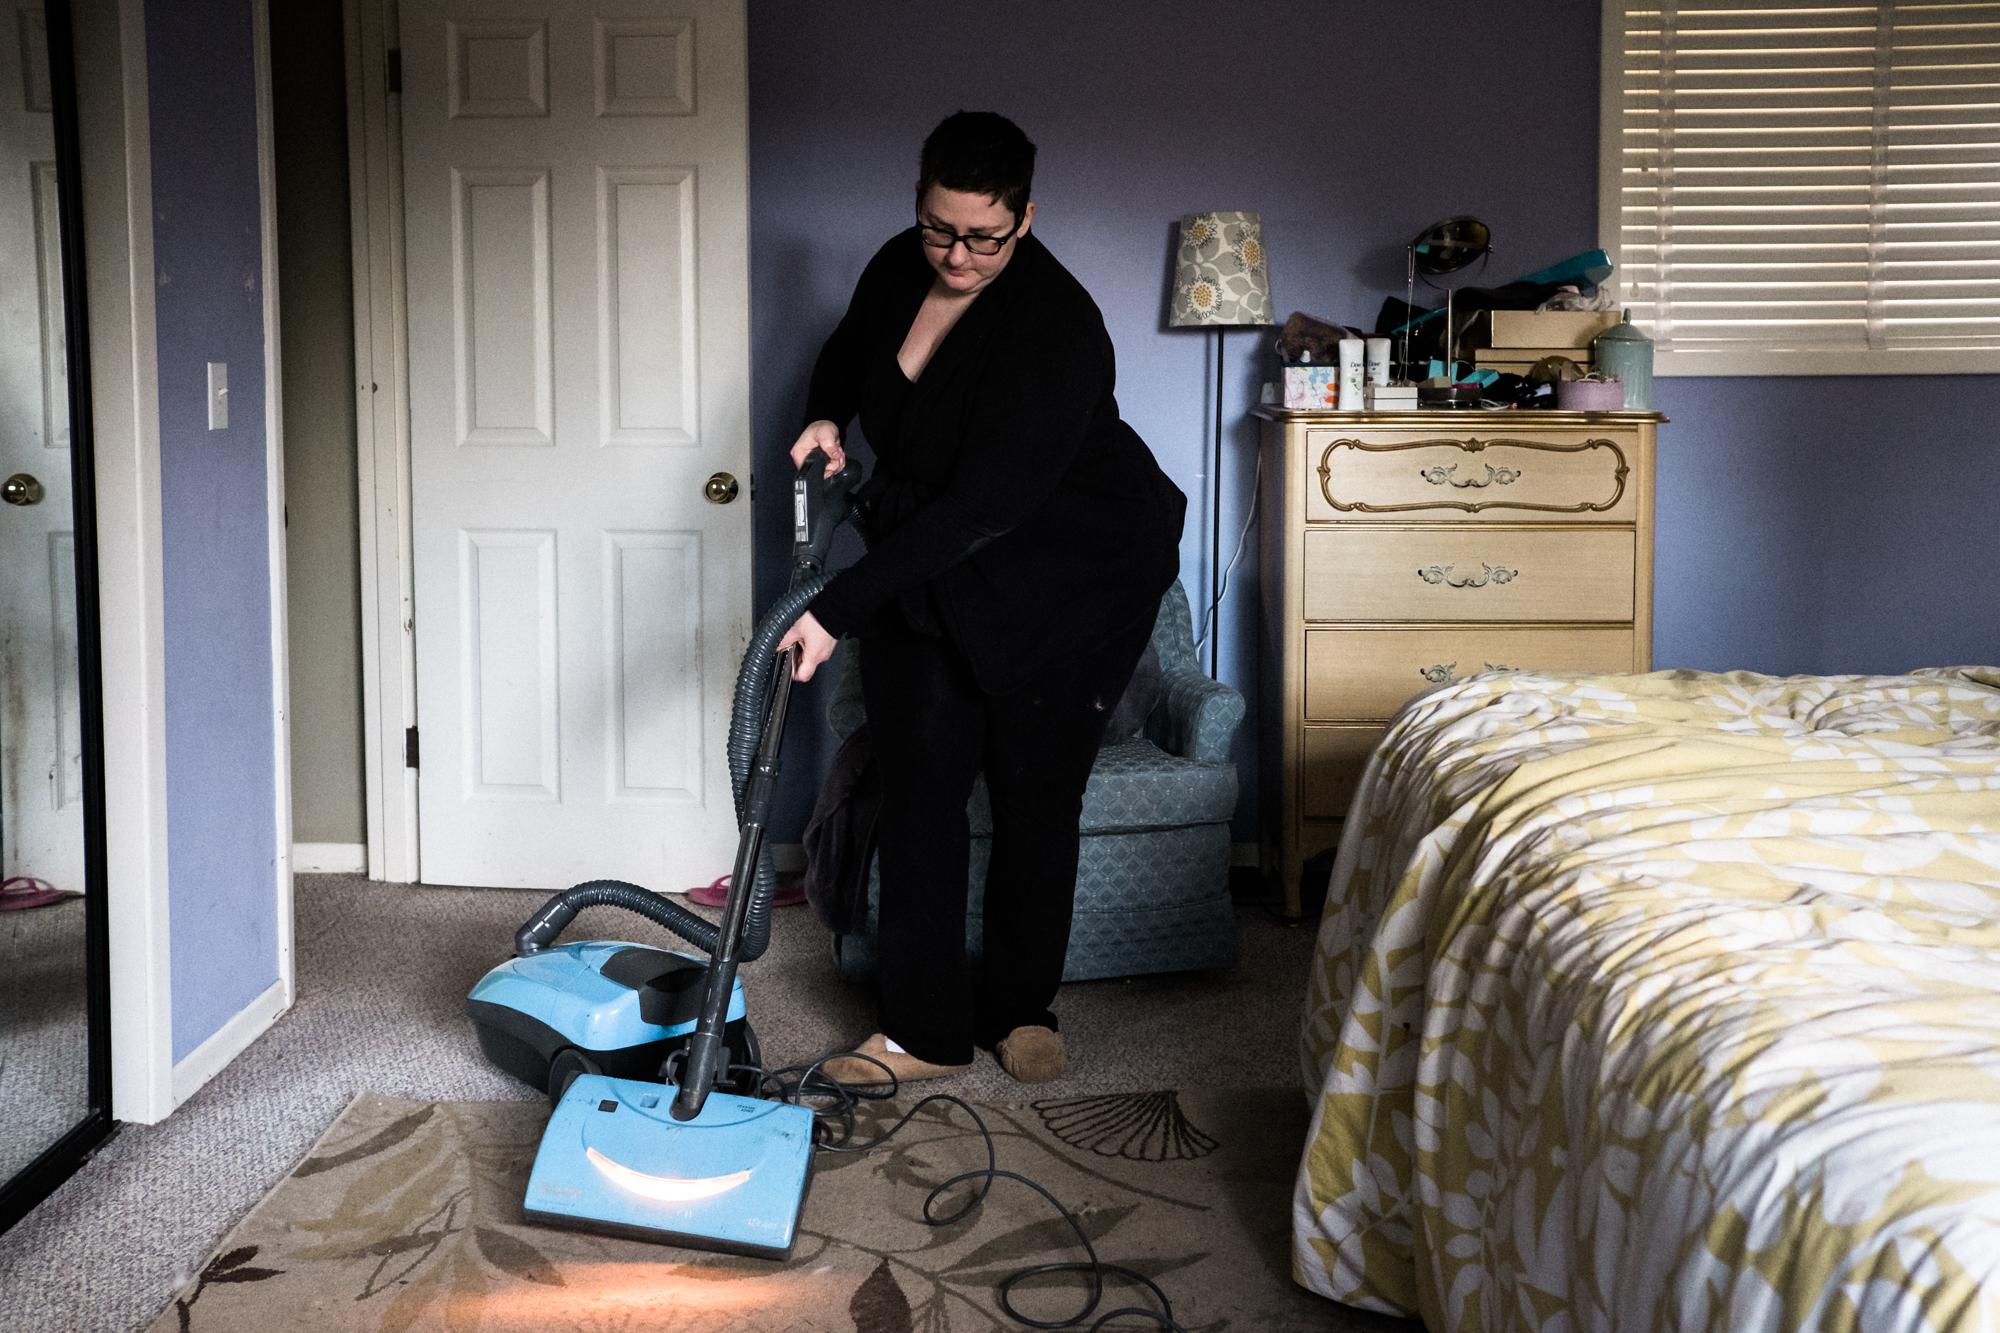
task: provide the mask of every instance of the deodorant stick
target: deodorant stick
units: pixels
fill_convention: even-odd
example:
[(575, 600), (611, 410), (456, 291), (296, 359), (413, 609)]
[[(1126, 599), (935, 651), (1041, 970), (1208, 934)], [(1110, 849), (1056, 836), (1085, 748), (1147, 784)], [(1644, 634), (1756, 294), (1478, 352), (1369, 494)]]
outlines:
[(1365, 340), (1366, 356), (1366, 383), (1373, 386), (1387, 386), (1390, 382), (1390, 338), (1369, 338)]
[(1364, 340), (1357, 338), (1344, 338), (1338, 342), (1338, 389), (1337, 409), (1344, 411), (1359, 411), (1363, 409), (1364, 359)]

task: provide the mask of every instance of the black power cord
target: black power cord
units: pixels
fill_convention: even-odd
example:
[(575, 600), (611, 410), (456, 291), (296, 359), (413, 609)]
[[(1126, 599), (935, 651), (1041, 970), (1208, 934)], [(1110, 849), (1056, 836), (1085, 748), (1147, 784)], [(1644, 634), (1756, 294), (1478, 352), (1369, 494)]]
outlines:
[[(998, 1285), (997, 1299), (1003, 1313), (1022, 1325), (1044, 1331), (1078, 1328), (1095, 1313), (1104, 1298), (1106, 1276), (1128, 1279), (1148, 1289), (1160, 1305), (1159, 1311), (1136, 1306), (1120, 1307), (1098, 1317), (1088, 1328), (1094, 1333), (1115, 1318), (1129, 1316), (1146, 1319), (1173, 1333), (1188, 1333), (1173, 1317), (1170, 1300), (1156, 1283), (1138, 1271), (1101, 1261), (1077, 1217), (1046, 1188), (1024, 1175), (999, 1169), (993, 1137), (974, 1107), (950, 1094), (932, 1094), (915, 1103), (892, 1127), (866, 1142), (853, 1143), (857, 1107), (864, 1101), (891, 1101), (901, 1088), (897, 1077), (880, 1060), (852, 1051), (830, 1053), (811, 1063), (769, 1070), (753, 1065), (730, 1065), (727, 1073), (755, 1075), (760, 1097), (808, 1107), (815, 1115), (814, 1139), (817, 1151), (864, 1154), (893, 1138), (927, 1105), (944, 1102), (966, 1112), (986, 1145), (988, 1167), (958, 1174), (931, 1189), (921, 1211), (926, 1224), (942, 1228), (966, 1217), (985, 1200), (995, 1180), (1011, 1180), (1029, 1187), (1048, 1201), (1068, 1224), (1088, 1259), (1037, 1265), (1017, 1270)], [(1039, 1320), (1020, 1313), (1012, 1304), (1013, 1289), (1024, 1280), (1062, 1273), (1088, 1273), (1091, 1279), (1089, 1300), (1079, 1312), (1064, 1320)], [(865, 1084), (846, 1084), (824, 1073), (820, 1066), (833, 1059), (858, 1059), (883, 1070), (886, 1079)], [(953, 1213), (939, 1217), (933, 1212), (940, 1198), (955, 1187), (973, 1181), (980, 1182), (970, 1199)], [(828, 1107), (810, 1105), (808, 1098), (830, 1103)]]

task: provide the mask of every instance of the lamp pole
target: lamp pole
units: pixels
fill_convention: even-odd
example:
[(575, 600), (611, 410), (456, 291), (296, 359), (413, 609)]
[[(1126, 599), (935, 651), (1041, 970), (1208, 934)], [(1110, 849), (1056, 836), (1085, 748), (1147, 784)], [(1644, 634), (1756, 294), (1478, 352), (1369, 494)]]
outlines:
[(1220, 606), (1227, 576), (1222, 564), (1222, 503), (1226, 377), (1226, 327), (1270, 326), (1270, 296), (1258, 213), (1216, 211), (1182, 216), (1168, 316), (1169, 328), (1212, 327), (1216, 331), (1213, 442), (1211, 463), (1209, 597), (1205, 633), (1209, 638), (1209, 675), (1220, 677)]
[(1223, 396), (1225, 383), (1223, 369), (1225, 326), (1216, 325), (1216, 374), (1214, 440), (1214, 453), (1211, 478), (1212, 513), (1211, 530), (1211, 558), (1210, 571), (1211, 603), (1208, 615), (1210, 678), (1219, 679), (1219, 610), (1222, 574), (1220, 559), (1221, 524), (1222, 518), (1221, 493), (1223, 461)]

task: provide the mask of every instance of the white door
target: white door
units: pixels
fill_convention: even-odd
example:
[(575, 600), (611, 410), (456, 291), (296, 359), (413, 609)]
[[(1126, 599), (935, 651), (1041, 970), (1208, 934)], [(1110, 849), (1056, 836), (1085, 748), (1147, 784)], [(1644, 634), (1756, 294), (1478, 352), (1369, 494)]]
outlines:
[[(742, 0), (607, 0), (602, 8), (577, 0), (412, 0), (401, 9), (419, 760), (419, 878), (428, 883), (553, 888), (605, 876), (677, 891), (727, 872), (737, 836), (724, 750), (735, 668), (750, 631), (750, 570), (746, 35)], [(720, 471), (742, 483), (734, 503), (706, 502), (703, 485)]]
[[(77, 892), (83, 888), (80, 721), (77, 679), (67, 384), (55, 171), (47, 60), (40, 5), (10, 14), (0, 37), (0, 282), (0, 480), (31, 477), (41, 493), (34, 503), (0, 503), (0, 869), (6, 877), (28, 874)], [(9, 494), (17, 501), (35, 496), (23, 481)]]

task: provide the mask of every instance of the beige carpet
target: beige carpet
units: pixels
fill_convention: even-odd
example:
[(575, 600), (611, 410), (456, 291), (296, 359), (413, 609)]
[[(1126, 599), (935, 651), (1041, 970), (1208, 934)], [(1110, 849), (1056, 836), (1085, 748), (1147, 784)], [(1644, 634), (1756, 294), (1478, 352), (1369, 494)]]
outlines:
[[(1020, 1267), (1081, 1257), (1066, 1226), (1037, 1194), (1001, 1180), (981, 1209), (946, 1229), (924, 1225), (920, 1210), (931, 1185), (984, 1163), (984, 1151), (961, 1111), (931, 1106), (887, 1145), (860, 1156), (820, 1154), (793, 1258), (787, 1264), (709, 1254), (525, 1225), (519, 1202), (547, 1111), (541, 1102), (419, 1102), (361, 1093), (297, 1168), (246, 1217), (152, 1327), (160, 1333), (266, 1333), (270, 1330), (575, 1330), (579, 1333), (816, 1330), (887, 1333), (1016, 1327), (998, 1311), (995, 1284)], [(1037, 1179), (1080, 1216), (1105, 1262), (1133, 1267), (1160, 1282), (1189, 1330), (1375, 1328), (1374, 1317), (1328, 1304), (1291, 1283), (1286, 1239), (1288, 1198), (1307, 1113), (1296, 1091), (1142, 1093), (979, 1107), (996, 1137), (1000, 1166)], [(1016, 1303), (1031, 1318), (1066, 1319), (1082, 1307), (1080, 1276), (1026, 1284)], [(1144, 1289), (1114, 1288), (1098, 1311), (1149, 1303)], [(879, 1102), (865, 1115), (859, 1134), (880, 1132), (897, 1112)]]
[[(142, 1333), (256, 1203), (275, 1188), (361, 1088), (421, 1102), (530, 1099), (534, 1093), (484, 1061), (463, 1012), (465, 994), (486, 970), (510, 954), (513, 931), (547, 894), (371, 883), (359, 877), (301, 875), (297, 887), (298, 1002), (257, 1042), (162, 1124), (130, 1124), (70, 1182), (0, 1239), (0, 1329), (8, 1333)], [(1053, 1086), (1024, 1090), (985, 1053), (948, 1088), (970, 1100), (1004, 1102), (1167, 1087), (1296, 1086), (1297, 1040), (1313, 932), (1283, 927), (1260, 906), (1238, 907), (1239, 964), (1232, 969), (1064, 985), (1055, 1005), (1070, 1054), (1069, 1072)], [(766, 1060), (778, 1066), (815, 1058), (873, 1030), (873, 997), (835, 977), (825, 932), (803, 907), (776, 912), (771, 952), (744, 973)], [(571, 927), (575, 938), (598, 936), (674, 948), (669, 936), (641, 918), (592, 907)]]
[(11, 1177), (85, 1117), (88, 1111), (87, 1010), (84, 930), (85, 902), (79, 895), (44, 907), (0, 913), (0, 1182)]

